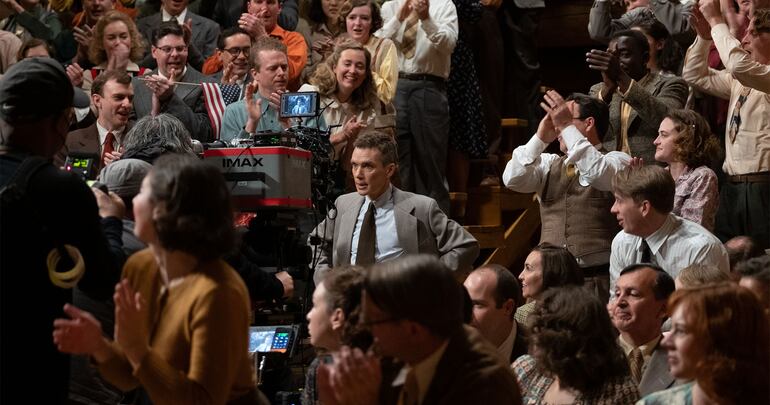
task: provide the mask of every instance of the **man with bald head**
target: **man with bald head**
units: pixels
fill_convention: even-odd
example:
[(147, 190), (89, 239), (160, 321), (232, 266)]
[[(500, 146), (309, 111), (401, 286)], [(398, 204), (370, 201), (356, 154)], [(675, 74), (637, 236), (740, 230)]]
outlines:
[(468, 291), (472, 304), (472, 317), (471, 326), (475, 327), (497, 350), (498, 355), (505, 363), (510, 364), (520, 356), (527, 353), (527, 339), (524, 327), (514, 320), (514, 316), (517, 307), (523, 304), (523, 298), (517, 278), (506, 268), (497, 264), (488, 264), (475, 270), (465, 279), (464, 286)]

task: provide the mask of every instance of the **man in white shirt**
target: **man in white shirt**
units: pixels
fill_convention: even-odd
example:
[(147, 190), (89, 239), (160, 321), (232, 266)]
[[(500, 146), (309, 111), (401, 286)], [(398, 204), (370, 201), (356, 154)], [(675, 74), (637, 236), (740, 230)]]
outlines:
[(623, 230), (617, 234), (612, 243), (612, 251), (610, 259), (610, 283), (611, 291), (615, 291), (615, 283), (622, 269), (635, 263), (653, 263), (664, 269), (672, 278), (676, 278), (680, 271), (691, 264), (712, 265), (729, 274), (729, 263), (727, 251), (719, 240), (707, 230), (700, 225), (672, 214), (675, 186), (673, 179), (667, 170), (654, 164), (624, 170), (616, 174), (613, 180), (613, 193), (616, 198), (611, 210), (616, 217)]
[(472, 327), (462, 325), (463, 294), (451, 271), (436, 258), (426, 255), (415, 255), (375, 265), (366, 275), (362, 296), (362, 323), (370, 328), (378, 354), (396, 359), (395, 367), (380, 367), (380, 359), (373, 354), (365, 354), (359, 349), (342, 348), (332, 364), (321, 366), (318, 373), (319, 396), (322, 403), (398, 404), (519, 404), (521, 400), (518, 385), (508, 366), (497, 358), (493, 348)]
[(445, 171), (448, 151), (449, 115), (446, 88), (446, 81), (449, 76), (451, 56), (457, 40), (459, 30), (456, 9), (452, 0), (394, 0), (384, 3), (382, 9), (383, 27), (376, 33), (379, 37), (391, 39), (396, 44), (399, 58), (399, 78), (395, 100), (397, 112), (396, 119), (401, 185), (405, 190), (428, 196), (436, 200), (439, 206), (445, 213), (449, 213), (449, 195)]
[[(694, 11), (697, 39), (687, 51), (682, 76), (692, 86), (709, 94), (729, 101), (725, 138), (725, 158), (723, 169), (728, 176), (721, 183), (719, 209), (716, 216), (715, 233), (723, 242), (738, 235), (751, 235), (763, 249), (770, 248), (770, 210), (766, 204), (770, 199), (770, 115), (768, 108), (770, 104), (770, 9), (756, 9), (745, 35), (740, 41), (731, 34), (722, 14), (718, 1), (702, 0)], [(709, 49), (713, 43), (726, 69), (719, 71), (708, 68)]]
[[(527, 144), (517, 147), (503, 174), (503, 180), (507, 187), (515, 191), (525, 193), (536, 192), (539, 200), (542, 224), (541, 243), (545, 242), (568, 249), (576, 258), (583, 271), (586, 283), (603, 300), (609, 299), (609, 262), (611, 241), (620, 229), (609, 212), (614, 200), (611, 191), (611, 182), (614, 175), (628, 165), (631, 158), (625, 153), (617, 151), (606, 153), (602, 147), (602, 139), (608, 126), (608, 106), (601, 100), (581, 94), (572, 95), (566, 103), (556, 91), (548, 91), (544, 105), (551, 111), (542, 120), (536, 133)], [(557, 138), (564, 156), (542, 152)]]
[(471, 326), (475, 327), (495, 348), (499, 357), (505, 364), (510, 364), (522, 355), (527, 354), (528, 344), (524, 327), (514, 320), (514, 316), (517, 307), (521, 306), (524, 302), (520, 286), (515, 276), (506, 268), (497, 264), (487, 264), (475, 270), (468, 276), (463, 284), (467, 290), (471, 299), (472, 307), (472, 315)]
[(131, 77), (124, 71), (111, 70), (103, 73), (94, 80), (91, 90), (91, 99), (98, 115), (97, 121), (90, 126), (69, 133), (64, 147), (55, 159), (58, 165), (62, 165), (68, 154), (90, 154), (95, 156), (93, 178), (106, 165), (120, 158), (122, 151), (123, 141), (128, 130), (129, 118), (133, 109), (132, 102), (134, 93)]

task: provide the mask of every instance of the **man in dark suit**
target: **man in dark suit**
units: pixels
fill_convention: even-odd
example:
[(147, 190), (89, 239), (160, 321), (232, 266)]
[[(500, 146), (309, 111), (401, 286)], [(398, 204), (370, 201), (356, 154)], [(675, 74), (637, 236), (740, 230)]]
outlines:
[(135, 93), (134, 104), (135, 116), (140, 118), (150, 114), (169, 113), (182, 121), (192, 138), (204, 142), (210, 141), (212, 132), (209, 118), (206, 111), (201, 88), (198, 84), (212, 80), (187, 64), (188, 45), (185, 41), (183, 28), (174, 21), (161, 24), (153, 34), (152, 56), (157, 62), (158, 68), (149, 75), (133, 78), (133, 85)]
[(436, 258), (428, 255), (414, 255), (375, 265), (365, 276), (362, 297), (362, 324), (369, 326), (377, 353), (396, 359), (393, 368), (381, 368), (380, 359), (373, 354), (365, 354), (359, 349), (343, 348), (335, 358), (333, 364), (321, 366), (318, 372), (319, 399), (325, 404), (345, 403), (380, 404), (518, 404), (522, 402), (518, 385), (508, 365), (500, 360), (491, 346), (473, 328), (463, 325), (463, 295), (452, 271)]
[(619, 332), (618, 342), (628, 359), (632, 376), (639, 385), (639, 389), (642, 397), (654, 392), (664, 390), (674, 385), (675, 379), (670, 375), (666, 349), (661, 346), (661, 326), (666, 317), (666, 305), (669, 297), (674, 290), (674, 280), (662, 269), (652, 264), (636, 264), (623, 269), (617, 281), (614, 293), (615, 300), (609, 304), (613, 324)]
[[(137, 29), (141, 32), (148, 43), (153, 43), (153, 32), (162, 22), (175, 21), (182, 25), (188, 25), (191, 32), (191, 37), (189, 41), (191, 59), (190, 64), (198, 69), (202, 67), (203, 61), (214, 53), (220, 29), (219, 24), (209, 19), (193, 13), (188, 10), (188, 0), (161, 0), (161, 8), (159, 12), (137, 20)], [(154, 55), (147, 54), (141, 66), (155, 67)]]
[(472, 317), (471, 326), (475, 327), (497, 350), (499, 357), (509, 365), (520, 356), (528, 353), (528, 343), (525, 328), (513, 319), (517, 308), (524, 304), (521, 288), (516, 277), (506, 267), (496, 264), (487, 264), (473, 271), (466, 279), (464, 283), (472, 302)]
[(604, 148), (609, 151), (622, 151), (636, 157), (642, 157), (646, 163), (653, 163), (655, 148), (653, 141), (657, 136), (660, 123), (670, 110), (683, 108), (688, 94), (687, 84), (680, 77), (668, 77), (650, 72), (647, 68), (647, 62), (649, 58), (649, 47), (646, 37), (639, 31), (627, 30), (614, 33), (607, 51), (593, 50), (586, 56), (590, 68), (601, 72), (603, 81), (591, 87), (591, 95), (599, 98), (609, 105), (609, 128), (604, 139)]
[(224, 84), (238, 84), (241, 89), (241, 99), (243, 96), (245, 87), (251, 79), (249, 72), (251, 67), (250, 58), (250, 51), (252, 47), (252, 42), (248, 33), (238, 27), (231, 27), (223, 31), (220, 35), (217, 41), (217, 45), (216, 56), (221, 64), (222, 69), (209, 76), (215, 81)]
[(328, 215), (311, 234), (310, 243), (319, 259), (315, 268), (314, 279), (317, 285), (331, 268), (346, 264), (369, 265), (412, 254), (427, 253), (437, 256), (451, 269), (457, 271), (458, 277), (470, 271), (479, 251), (478, 241), (461, 226), (446, 216), (439, 208), (435, 200), (425, 196), (403, 191), (391, 185), (390, 180), (396, 170), (397, 158), (396, 145), (391, 136), (376, 131), (361, 136), (355, 141), (351, 161), (354, 180), (357, 191), (340, 197), (335, 201), (336, 215)]
[(94, 164), (94, 177), (106, 165), (120, 158), (125, 137), (129, 127), (129, 117), (133, 108), (132, 103), (134, 94), (131, 77), (124, 71), (111, 70), (101, 74), (93, 82), (91, 92), (92, 103), (98, 113), (97, 122), (87, 127), (73, 131), (68, 134), (64, 148), (59, 153), (57, 163), (62, 164), (68, 154), (75, 153), (92, 155), (96, 157)]

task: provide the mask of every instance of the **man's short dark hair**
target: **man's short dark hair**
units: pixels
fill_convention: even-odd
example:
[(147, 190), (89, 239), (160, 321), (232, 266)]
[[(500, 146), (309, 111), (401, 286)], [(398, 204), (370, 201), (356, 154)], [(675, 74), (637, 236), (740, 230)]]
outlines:
[(259, 57), (259, 53), (265, 51), (273, 51), (282, 52), (283, 54), (287, 54), (287, 49), (286, 45), (276, 38), (265, 36), (267, 37), (262, 37), (253, 42), (250, 53), (250, 60), (253, 67), (256, 71), (260, 71), (261, 66), (261, 62)]
[(107, 82), (113, 80), (119, 84), (126, 85), (130, 85), (132, 81), (131, 76), (127, 72), (120, 70), (109, 70), (104, 72), (103, 72), (93, 81), (91, 91), (92, 95), (98, 94), (103, 96), (103, 89)]
[(397, 319), (406, 319), (422, 325), (435, 335), (444, 338), (448, 337), (463, 324), (463, 293), (451, 270), (436, 257), (429, 255), (413, 255), (374, 265), (367, 273), (364, 282), (364, 289), (369, 299), (383, 311)]
[(497, 308), (501, 308), (505, 302), (509, 299), (513, 300), (514, 306), (519, 307), (525, 303), (522, 293), (521, 287), (518, 280), (508, 268), (499, 264), (486, 264), (475, 270), (478, 271), (489, 271), (495, 275), (496, 283), (496, 287), (494, 293), (495, 304)]
[(354, 142), (354, 148), (367, 149), (377, 149), (381, 152), (383, 166), (386, 166), (392, 163), (397, 164), (397, 156), (396, 144), (391, 135), (378, 131), (370, 131), (358, 137)]
[(593, 117), (598, 136), (600, 141), (603, 141), (609, 126), (609, 108), (607, 104), (598, 98), (581, 93), (572, 93), (567, 97), (567, 101), (574, 101), (579, 109), (579, 114), (581, 119), (585, 119), (589, 117)]
[(646, 165), (636, 168), (629, 167), (617, 173), (614, 177), (612, 183), (613, 192), (624, 197), (632, 198), (638, 204), (645, 200), (649, 201), (652, 207), (661, 214), (668, 214), (673, 210), (675, 191), (676, 186), (670, 173), (665, 169), (656, 165)]
[(652, 289), (656, 300), (667, 300), (674, 291), (675, 289), (675, 283), (672, 277), (664, 270), (660, 267), (656, 265), (648, 263), (631, 264), (620, 271), (620, 276), (621, 276), (639, 271), (645, 269), (651, 269), (657, 274)]
[(222, 31), (218, 37), (217, 42), (217, 49), (224, 51), (225, 47), (225, 43), (226, 39), (238, 34), (243, 34), (248, 36), (250, 34), (241, 28), (236, 26), (237, 27), (231, 27), (226, 29)]
[(177, 21), (172, 20), (161, 23), (152, 33), (152, 45), (157, 47), (158, 41), (168, 35), (173, 35), (178, 36), (183, 38), (186, 44), (188, 44), (189, 38), (187, 38), (181, 25)]
[(617, 40), (618, 38), (625, 37), (630, 39), (633, 44), (633, 46), (639, 50), (643, 53), (647, 53), (649, 55), (650, 50), (649, 45), (646, 37), (642, 32), (635, 30), (628, 29), (619, 31), (611, 35), (610, 40)]

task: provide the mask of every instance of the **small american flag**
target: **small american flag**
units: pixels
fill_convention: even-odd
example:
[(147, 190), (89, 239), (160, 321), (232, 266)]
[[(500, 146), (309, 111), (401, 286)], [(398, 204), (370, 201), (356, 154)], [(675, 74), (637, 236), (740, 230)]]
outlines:
[(228, 84), (210, 83), (206, 82), (201, 84), (203, 92), (205, 105), (210, 119), (212, 128), (214, 132), (215, 139), (219, 139), (222, 120), (226, 106), (240, 99), (241, 87), (236, 84)]

